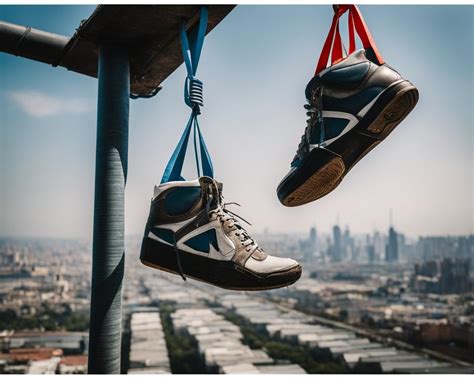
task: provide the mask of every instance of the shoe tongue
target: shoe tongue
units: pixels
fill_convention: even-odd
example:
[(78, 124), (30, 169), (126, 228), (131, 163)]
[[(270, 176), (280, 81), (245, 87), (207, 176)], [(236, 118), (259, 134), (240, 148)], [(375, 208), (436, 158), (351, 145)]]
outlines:
[(217, 204), (219, 204), (221, 199), (223, 184), (217, 181), (213, 178), (205, 176), (199, 178), (199, 179), (201, 186), (202, 191), (212, 194), (213, 198), (217, 201)]
[(216, 187), (220, 190), (222, 190), (222, 183), (217, 182), (215, 179), (207, 176), (203, 176), (199, 178), (199, 180), (202, 188), (203, 187), (207, 187), (210, 185), (212, 185)]

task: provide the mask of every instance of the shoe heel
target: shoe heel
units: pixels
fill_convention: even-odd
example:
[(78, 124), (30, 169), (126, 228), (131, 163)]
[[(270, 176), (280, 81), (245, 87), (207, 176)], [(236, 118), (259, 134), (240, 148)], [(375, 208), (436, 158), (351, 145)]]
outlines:
[(387, 104), (375, 120), (371, 123), (367, 130), (373, 136), (380, 140), (385, 139), (406, 116), (410, 113), (417, 103), (419, 96), (417, 88), (407, 81), (397, 86), (397, 92), (393, 99)]
[(280, 199), (283, 205), (290, 207), (299, 206), (316, 200), (331, 192), (341, 181), (345, 171), (345, 167), (344, 162), (341, 157), (325, 149), (319, 149), (314, 151), (309, 160), (313, 167), (321, 161), (325, 161), (327, 162), (305, 180), (302, 184), (287, 196)]
[(164, 244), (154, 240), (145, 236), (143, 239), (141, 248), (140, 257), (141, 262), (146, 266), (168, 272), (179, 275), (179, 271), (177, 264), (175, 253), (173, 247)]

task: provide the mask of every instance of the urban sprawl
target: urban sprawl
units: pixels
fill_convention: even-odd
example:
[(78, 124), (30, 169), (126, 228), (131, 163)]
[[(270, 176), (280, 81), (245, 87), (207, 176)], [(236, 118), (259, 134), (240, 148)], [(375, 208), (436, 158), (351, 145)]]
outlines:
[[(336, 225), (329, 234), (319, 233), (313, 226), (307, 234), (279, 234), (266, 231), (257, 237), (262, 247), (276, 255), (293, 257), (303, 263), (303, 276), (291, 287), (257, 293), (228, 291), (147, 268), (139, 262), (140, 238), (128, 238), (126, 249), (126, 273), (123, 291), (122, 373), (251, 373), (260, 374), (337, 373), (474, 373), (474, 299), (473, 280), (474, 236), (426, 237), (408, 238), (391, 226), (387, 233), (375, 232), (364, 235), (352, 235), (348, 229)], [(76, 240), (24, 239), (2, 238), (0, 245), (0, 373), (58, 374), (87, 372), (87, 367), (91, 258), (91, 242)]]

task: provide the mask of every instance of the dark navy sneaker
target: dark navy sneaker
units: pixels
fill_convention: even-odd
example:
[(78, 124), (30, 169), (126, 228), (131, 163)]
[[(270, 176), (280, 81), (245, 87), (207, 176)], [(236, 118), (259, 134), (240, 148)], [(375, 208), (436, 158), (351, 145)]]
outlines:
[(263, 290), (287, 286), (297, 281), (301, 275), (301, 267), (295, 260), (268, 255), (256, 242), (241, 225), (232, 211), (225, 206), (236, 203), (223, 203), (222, 184), (209, 177), (201, 177), (195, 180), (169, 182), (156, 186), (142, 244), (140, 259), (145, 265), (179, 275), (184, 278), (189, 277), (227, 289), (242, 290)]
[(277, 195), (282, 204), (286, 206), (299, 206), (320, 198), (334, 190), (353, 166), (392, 132), (397, 125), (411, 112), (418, 100), (418, 91), (414, 85), (402, 78), (400, 74), (386, 64), (378, 64), (371, 49), (354, 51), (342, 61), (322, 71), (309, 82), (305, 92), (308, 103), (305, 107), (309, 117), (305, 131), (291, 165), (291, 169), (278, 186)]

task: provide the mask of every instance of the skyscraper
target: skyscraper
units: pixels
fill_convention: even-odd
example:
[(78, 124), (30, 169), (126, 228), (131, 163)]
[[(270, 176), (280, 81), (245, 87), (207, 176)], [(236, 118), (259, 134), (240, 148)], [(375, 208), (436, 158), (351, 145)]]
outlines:
[(305, 260), (310, 260), (314, 257), (317, 250), (317, 232), (315, 227), (311, 227), (309, 237), (309, 239), (304, 239), (299, 242), (300, 246), (301, 251), (302, 250)]
[(354, 259), (354, 245), (352, 237), (351, 237), (349, 228), (346, 224), (346, 226), (343, 237), (342, 248), (342, 258), (343, 260), (348, 258), (353, 259)]
[(317, 232), (315, 227), (313, 226), (310, 230), (310, 242), (313, 248), (316, 249), (317, 241)]
[(383, 260), (385, 255), (385, 244), (383, 236), (377, 231), (376, 230), (373, 237), (374, 253), (374, 262), (378, 262)]
[(334, 261), (338, 262), (342, 260), (342, 248), (341, 231), (340, 227), (336, 224), (333, 228), (333, 240), (334, 240), (331, 251), (331, 255), (332, 261)]
[(398, 235), (393, 226), (390, 226), (389, 230), (388, 243), (386, 246), (386, 251), (385, 260), (388, 262), (397, 262), (398, 260)]

